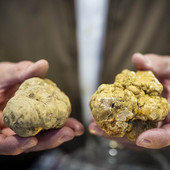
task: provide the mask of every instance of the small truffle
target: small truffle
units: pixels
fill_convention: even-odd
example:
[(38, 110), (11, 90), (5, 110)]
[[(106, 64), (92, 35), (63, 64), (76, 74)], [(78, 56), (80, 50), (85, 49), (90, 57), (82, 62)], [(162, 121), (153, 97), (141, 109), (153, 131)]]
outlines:
[(139, 71), (135, 72), (127, 70), (123, 70), (122, 73), (118, 74), (113, 84), (104, 84), (100, 85), (97, 91), (93, 95), (90, 102), (90, 106), (92, 114), (95, 118), (96, 122), (109, 136), (114, 137), (121, 137), (126, 136), (128, 139), (133, 141), (136, 140), (137, 136), (144, 131), (150, 129), (157, 127), (158, 122), (164, 119), (168, 113), (169, 109), (169, 105), (166, 99), (159, 96), (163, 89), (163, 87), (160, 82), (159, 82), (151, 71)]
[(61, 128), (65, 123), (71, 111), (71, 105), (69, 99), (51, 80), (38, 78), (34, 77), (36, 78), (31, 78), (23, 82), (12, 98), (8, 102), (3, 112), (3, 119), (4, 123), (14, 131), (18, 135), (23, 137), (34, 136), (42, 130), (45, 130), (55, 128)]

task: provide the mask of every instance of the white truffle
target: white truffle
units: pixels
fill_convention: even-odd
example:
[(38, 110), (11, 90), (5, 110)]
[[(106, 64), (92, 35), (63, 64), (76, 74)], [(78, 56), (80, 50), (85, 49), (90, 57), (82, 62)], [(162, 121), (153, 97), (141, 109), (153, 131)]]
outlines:
[(55, 128), (61, 128), (65, 123), (71, 111), (71, 105), (68, 97), (57, 87), (55, 83), (48, 79), (34, 78), (30, 78), (22, 83), (18, 90), (16, 92), (14, 96), (8, 102), (3, 112), (3, 119), (4, 123), (12, 129), (18, 135), (23, 137), (34, 136), (42, 130), (45, 130)]

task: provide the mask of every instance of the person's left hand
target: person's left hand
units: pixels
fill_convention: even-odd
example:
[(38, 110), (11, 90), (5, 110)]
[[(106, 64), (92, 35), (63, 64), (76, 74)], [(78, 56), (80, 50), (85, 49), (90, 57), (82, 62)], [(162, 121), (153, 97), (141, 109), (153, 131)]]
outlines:
[(50, 149), (58, 146), (65, 142), (70, 140), (77, 136), (81, 135), (83, 133), (84, 129), (81, 123), (76, 120), (77, 119), (69, 118), (68, 119), (64, 127), (57, 129), (49, 130), (39, 134), (34, 137), (30, 137), (24, 138), (17, 135), (8, 127), (3, 123), (3, 110), (8, 100), (13, 96), (15, 92), (18, 88), (21, 83), (25, 80), (32, 77), (44, 77), (48, 70), (49, 66), (47, 60), (40, 60), (35, 63), (28, 61), (23, 61), (18, 63), (2, 62), (0, 64), (0, 155), (17, 155), (23, 152), (29, 152), (41, 150)]
[[(126, 139), (125, 137), (121, 138), (114, 138), (109, 136), (104, 132), (101, 129), (96, 123), (94, 119), (92, 119), (90, 124), (89, 127), (89, 132), (96, 135), (112, 140), (116, 140), (121, 143), (126, 147), (136, 149), (140, 147), (148, 148), (153, 149), (159, 149), (170, 145), (170, 113), (169, 113), (164, 121), (163, 121), (159, 123), (159, 127), (152, 129), (146, 131), (139, 135), (136, 141), (137, 142), (132, 142)], [(170, 104), (170, 57), (166, 56), (162, 57), (154, 54), (148, 54), (144, 55), (137, 53), (133, 55), (132, 60), (133, 63), (137, 69), (142, 70), (151, 70), (160, 81), (163, 85), (165, 90), (163, 94), (164, 94)]]

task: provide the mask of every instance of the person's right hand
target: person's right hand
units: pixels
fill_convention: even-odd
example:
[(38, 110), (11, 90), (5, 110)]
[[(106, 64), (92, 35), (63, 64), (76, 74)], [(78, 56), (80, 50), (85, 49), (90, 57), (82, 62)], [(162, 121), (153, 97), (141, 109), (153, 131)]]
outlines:
[(41, 150), (50, 149), (58, 146), (65, 142), (70, 140), (77, 136), (81, 135), (84, 130), (83, 125), (74, 118), (68, 118), (68, 119), (64, 127), (57, 129), (49, 130), (39, 134), (34, 137), (30, 137), (24, 138), (17, 135), (8, 127), (4, 123), (2, 118), (3, 116), (3, 110), (7, 102), (13, 95), (18, 88), (21, 83), (25, 80), (32, 77), (44, 77), (47, 72), (49, 67), (47, 61), (43, 60), (40, 60), (35, 63), (28, 61), (24, 61), (17, 63), (4, 62), (0, 63), (0, 155), (17, 155), (23, 152), (29, 152)]

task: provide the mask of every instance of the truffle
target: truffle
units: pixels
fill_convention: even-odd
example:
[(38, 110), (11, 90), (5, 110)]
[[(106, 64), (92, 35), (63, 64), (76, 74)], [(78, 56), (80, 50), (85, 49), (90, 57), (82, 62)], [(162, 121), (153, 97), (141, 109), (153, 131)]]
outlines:
[(150, 129), (157, 127), (159, 121), (164, 119), (168, 113), (169, 109), (169, 105), (166, 99), (159, 96), (164, 88), (151, 71), (138, 71), (136, 72), (127, 70), (123, 70), (122, 73), (117, 75), (113, 84), (104, 84), (100, 85), (96, 92), (93, 95), (89, 104), (91, 109), (92, 114), (97, 123), (109, 136), (114, 137), (121, 137), (126, 136), (128, 139), (133, 141), (136, 140), (137, 136), (144, 131)]
[(23, 137), (34, 136), (42, 130), (45, 130), (55, 128), (61, 128), (65, 123), (71, 111), (71, 105), (68, 97), (57, 87), (55, 83), (48, 79), (43, 79), (35, 77), (36, 78), (31, 78), (23, 82), (12, 98), (8, 102), (3, 112), (3, 119), (4, 123), (14, 131), (18, 135)]

